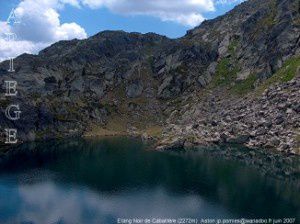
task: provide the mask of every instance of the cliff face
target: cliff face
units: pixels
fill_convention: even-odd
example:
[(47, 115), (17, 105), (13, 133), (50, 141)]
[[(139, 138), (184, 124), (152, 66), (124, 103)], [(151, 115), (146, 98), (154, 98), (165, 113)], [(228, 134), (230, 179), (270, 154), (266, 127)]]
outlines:
[[(0, 80), (4, 85), (4, 80), (16, 80), (18, 84), (19, 96), (12, 101), (20, 104), (22, 112), (21, 120), (15, 122), (7, 120), (4, 115), (5, 108), (12, 100), (1, 95), (1, 114), (0, 121), (1, 129), (8, 127), (18, 127), (20, 139), (26, 140), (79, 135), (89, 132), (95, 132), (122, 133), (146, 133), (162, 137), (159, 127), (171, 125), (179, 106), (188, 109), (202, 106), (197, 103), (202, 99), (198, 93), (213, 93), (225, 98), (230, 96), (236, 99), (243, 95), (257, 91), (268, 83), (289, 81), (294, 75), (299, 64), (300, 48), (300, 4), (298, 0), (248, 0), (223, 16), (203, 23), (179, 39), (172, 39), (151, 33), (146, 34), (130, 33), (119, 31), (106, 31), (84, 40), (61, 41), (43, 50), (37, 55), (21, 55), (15, 61), (16, 72), (12, 74), (7, 72), (9, 61), (0, 64)], [(276, 75), (277, 79), (271, 76), (287, 66), (293, 70), (287, 75)], [(181, 114), (177, 114), (175, 119), (185, 121)]]

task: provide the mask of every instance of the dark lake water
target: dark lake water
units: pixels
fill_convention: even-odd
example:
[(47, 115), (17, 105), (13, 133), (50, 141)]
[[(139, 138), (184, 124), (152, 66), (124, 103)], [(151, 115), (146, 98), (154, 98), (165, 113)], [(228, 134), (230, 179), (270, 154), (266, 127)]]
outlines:
[(148, 150), (144, 144), (138, 140), (124, 138), (98, 140), (74, 140), (24, 145), (10, 161), (8, 166), (1, 168), (0, 177), (0, 223), (98, 223), (117, 223), (117, 218), (270, 218), (281, 218), (290, 217), (297, 218), (300, 224), (300, 195), (299, 188), (295, 183), (284, 180), (277, 180), (263, 176), (257, 171), (237, 162), (222, 159), (199, 152), (160, 152)]

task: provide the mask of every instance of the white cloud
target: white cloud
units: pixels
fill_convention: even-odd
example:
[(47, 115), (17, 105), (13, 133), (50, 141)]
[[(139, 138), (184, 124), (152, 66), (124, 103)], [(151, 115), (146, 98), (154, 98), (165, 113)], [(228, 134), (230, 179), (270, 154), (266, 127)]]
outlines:
[(93, 9), (104, 7), (115, 13), (126, 15), (147, 15), (159, 18), (163, 21), (172, 21), (183, 25), (192, 27), (200, 24), (204, 19), (202, 13), (216, 10), (215, 9), (213, 0), (151, 0), (153, 1), (147, 0), (81, 0), (81, 4), (89, 7)]
[[(76, 7), (80, 7), (78, 0), (42, 0), (38, 1), (32, 0), (22, 0), (15, 10), (16, 15), (20, 20), (21, 24), (13, 24), (7, 25), (5, 21), (0, 21), (0, 61), (7, 59), (10, 57), (15, 57), (23, 53), (37, 53), (42, 49), (51, 44), (60, 40), (67, 40), (76, 38), (81, 39), (88, 37), (85, 30), (76, 23), (65, 23), (61, 24), (59, 17), (59, 10), (62, 10), (65, 4), (69, 4)], [(6, 33), (16, 33), (17, 39), (12, 42), (5, 39)]]
[(235, 4), (240, 3), (246, 1), (244, 0), (216, 0), (215, 3), (215, 4), (220, 5), (222, 5)]
[(115, 13), (126, 15), (147, 15), (159, 18), (163, 21), (170, 21), (178, 23), (186, 26), (193, 27), (200, 24), (204, 19), (203, 13), (208, 12), (215, 11), (215, 5), (235, 4), (245, 1), (243, 0), (78, 0), (78, 4), (90, 7), (90, 8), (95, 9), (104, 7)]
[(192, 27), (194, 27), (200, 24), (204, 19), (204, 18), (201, 14), (193, 13), (185, 15), (184, 14), (180, 15), (172, 13), (164, 13), (160, 14), (161, 21), (171, 21), (186, 25)]
[(8, 42), (4, 39), (0, 39), (0, 61), (2, 61), (6, 60), (11, 57), (13, 57), (13, 58), (21, 54), (26, 53), (37, 53), (42, 49), (48, 46), (50, 44), (48, 43), (41, 43), (43, 42), (36, 43), (29, 41), (23, 41), (25, 40)]

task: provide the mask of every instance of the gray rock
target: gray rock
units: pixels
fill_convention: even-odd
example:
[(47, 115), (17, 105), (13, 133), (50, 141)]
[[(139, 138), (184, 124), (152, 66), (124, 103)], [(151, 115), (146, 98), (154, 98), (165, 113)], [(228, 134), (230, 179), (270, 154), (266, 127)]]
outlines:
[(141, 81), (135, 80), (137, 81), (135, 81), (127, 86), (126, 89), (126, 95), (130, 98), (135, 98), (141, 96), (141, 95), (143, 91), (143, 85)]
[(236, 136), (238, 137), (228, 139), (227, 142), (233, 144), (244, 144), (248, 142), (250, 138), (250, 135), (239, 135), (241, 136)]

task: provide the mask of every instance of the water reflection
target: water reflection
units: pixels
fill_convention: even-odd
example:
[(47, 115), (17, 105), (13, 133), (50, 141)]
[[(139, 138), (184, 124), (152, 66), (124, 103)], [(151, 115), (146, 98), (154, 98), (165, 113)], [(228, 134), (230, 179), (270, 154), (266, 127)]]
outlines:
[(18, 150), (18, 154), (8, 159), (0, 178), (0, 223), (12, 223), (24, 221), (38, 223), (116, 223), (116, 217), (158, 217), (165, 218), (188, 217), (214, 218), (239, 217), (295, 217), (300, 214), (300, 196), (299, 189), (292, 183), (267, 178), (260, 175), (255, 171), (243, 166), (239, 163), (227, 161), (194, 152), (188, 153), (164, 153), (145, 150), (145, 145), (136, 140), (124, 139), (107, 139), (95, 141), (77, 140), (66, 142), (37, 143), (33, 145), (27, 145)]
[[(149, 190), (131, 191), (112, 194), (96, 192), (84, 187), (63, 185), (58, 185), (48, 180), (47, 182), (21, 186), (12, 190), (11, 194), (14, 194), (14, 198), (12, 206), (16, 208), (14, 212), (10, 212), (9, 217), (1, 217), (2, 221), (8, 220), (17, 222), (26, 221), (30, 221), (36, 223), (54, 223), (59, 221), (69, 223), (116, 223), (117, 218), (122, 217), (190, 217), (196, 214), (205, 216), (209, 215), (212, 216), (217, 213), (223, 216), (229, 215), (219, 207), (204, 201), (197, 195), (171, 195), (162, 188), (157, 188)], [(14, 219), (10, 219), (13, 215)]]

